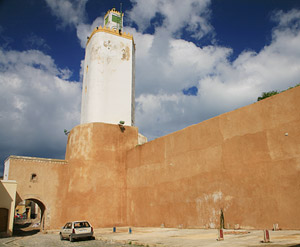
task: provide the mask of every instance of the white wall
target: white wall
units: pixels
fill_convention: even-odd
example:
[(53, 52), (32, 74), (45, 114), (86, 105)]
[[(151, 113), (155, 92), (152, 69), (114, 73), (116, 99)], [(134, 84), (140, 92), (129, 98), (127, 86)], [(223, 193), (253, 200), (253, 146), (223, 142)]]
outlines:
[(134, 48), (132, 39), (125, 38), (117, 34), (113, 34), (99, 31), (94, 34), (87, 45), (86, 50), (82, 96), (81, 123), (100, 122), (118, 124), (120, 120), (125, 121), (125, 125), (134, 125), (134, 65)]
[(4, 172), (3, 176), (4, 174), (3, 178), (4, 180), (8, 180), (9, 170), (9, 168), (10, 162), (8, 158), (6, 161), (5, 159), (4, 168)]
[(5, 208), (9, 210), (8, 216), (8, 220), (7, 224), (8, 226), (6, 234), (8, 236), (12, 236), (13, 230), (14, 215), (15, 209), (16, 191), (17, 185), (16, 181), (10, 180), (1, 180), (0, 183), (0, 208)]

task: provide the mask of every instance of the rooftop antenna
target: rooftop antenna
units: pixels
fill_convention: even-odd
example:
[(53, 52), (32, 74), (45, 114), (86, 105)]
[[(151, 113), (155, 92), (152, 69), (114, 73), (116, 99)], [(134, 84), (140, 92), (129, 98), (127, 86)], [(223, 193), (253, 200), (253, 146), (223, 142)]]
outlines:
[(120, 17), (119, 22), (120, 20), (119, 27), (119, 34), (123, 33), (122, 32), (122, 3), (120, 3)]

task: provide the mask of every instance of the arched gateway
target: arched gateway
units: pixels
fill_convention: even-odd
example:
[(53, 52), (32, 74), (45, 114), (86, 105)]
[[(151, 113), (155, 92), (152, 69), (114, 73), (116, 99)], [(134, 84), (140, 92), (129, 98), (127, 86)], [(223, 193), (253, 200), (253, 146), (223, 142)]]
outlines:
[[(41, 211), (41, 231), (48, 230), (46, 229), (60, 228), (62, 223), (60, 222), (56, 223), (55, 219), (57, 215), (56, 209), (59, 205), (59, 194), (61, 189), (57, 186), (58, 180), (63, 180), (63, 169), (66, 167), (67, 161), (63, 160), (38, 158), (18, 156), (10, 156), (5, 162), (5, 173), (8, 179), (12, 179), (17, 182), (16, 197), (16, 205), (25, 200), (30, 200), (37, 204)], [(51, 217), (51, 212), (53, 213), (53, 217)], [(51, 218), (53, 218), (53, 222), (51, 222)]]
[[(40, 209), (40, 213), (39, 217), (40, 221), (39, 220), (40, 226), (40, 230), (43, 231), (45, 230), (45, 217), (46, 213), (45, 215), (47, 209), (46, 205), (40, 200), (42, 199), (38, 199), (31, 196), (26, 196), (28, 197), (22, 198), (26, 201), (31, 201), (38, 205), (39, 209)], [(30, 218), (30, 214), (28, 217)], [(17, 207), (17, 204), (16, 205)]]

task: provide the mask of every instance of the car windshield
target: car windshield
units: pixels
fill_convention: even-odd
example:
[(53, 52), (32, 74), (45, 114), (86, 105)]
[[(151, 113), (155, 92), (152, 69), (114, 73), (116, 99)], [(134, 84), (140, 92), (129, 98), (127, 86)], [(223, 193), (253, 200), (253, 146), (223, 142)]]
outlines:
[(68, 223), (62, 228), (67, 229), (71, 229), (72, 225), (72, 223)]
[(79, 228), (90, 227), (89, 223), (87, 222), (74, 222), (74, 228)]

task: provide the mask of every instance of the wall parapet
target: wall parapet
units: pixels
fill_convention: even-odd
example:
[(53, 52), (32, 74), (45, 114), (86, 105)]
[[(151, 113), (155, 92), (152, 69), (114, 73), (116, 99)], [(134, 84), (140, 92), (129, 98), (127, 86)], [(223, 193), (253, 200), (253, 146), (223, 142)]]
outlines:
[[(115, 9), (115, 8), (112, 9), (107, 11), (104, 17), (104, 19), (105, 19), (107, 15), (111, 12), (117, 14), (117, 15), (121, 15), (121, 12), (120, 12), (116, 10)], [(122, 13), (122, 16), (124, 16), (124, 13)]]
[(12, 155), (8, 157), (5, 161), (9, 159), (23, 160), (30, 161), (43, 162), (50, 163), (48, 162), (52, 163), (56, 163), (67, 164), (68, 162), (68, 161), (60, 159), (43, 158), (35, 157), (19, 156)]
[(104, 32), (112, 34), (118, 36), (128, 39), (132, 40), (133, 42), (133, 35), (129, 34), (130, 33), (122, 32), (120, 34), (118, 30), (116, 30), (112, 29), (104, 26), (105, 27), (100, 26), (95, 28), (94, 28), (93, 32), (91, 34), (88, 38), (86, 45), (87, 46), (93, 35), (99, 32)]

